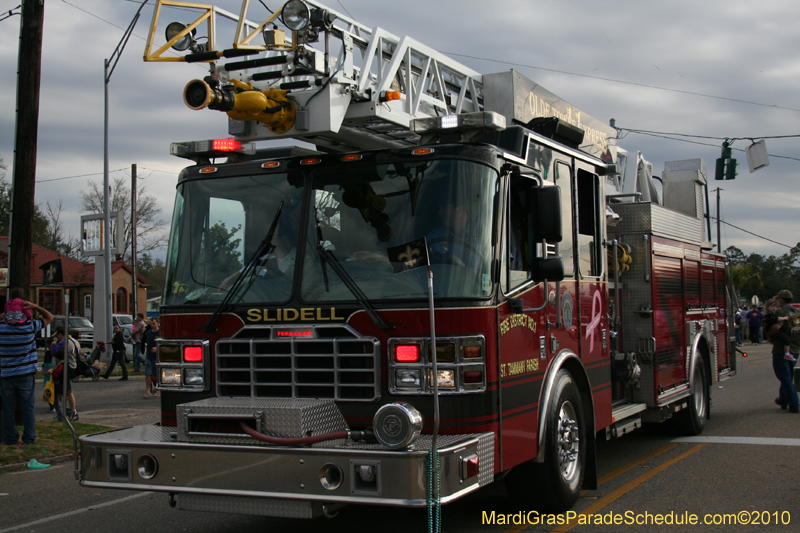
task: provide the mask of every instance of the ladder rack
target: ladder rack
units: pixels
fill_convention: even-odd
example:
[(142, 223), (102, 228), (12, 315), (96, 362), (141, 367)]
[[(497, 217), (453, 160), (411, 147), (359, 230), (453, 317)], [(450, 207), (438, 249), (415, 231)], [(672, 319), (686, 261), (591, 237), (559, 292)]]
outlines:
[[(411, 120), (483, 110), (483, 86), (480, 74), (426, 45), (407, 36), (400, 38), (378, 27), (371, 29), (316, 1), (304, 1), (312, 15), (310, 24), (301, 31), (279, 31), (283, 7), (260, 23), (249, 20), (250, 0), (243, 0), (238, 16), (214, 6), (173, 0), (158, 0), (145, 50), (145, 61), (204, 62), (209, 63), (210, 75), (225, 85), (237, 80), (260, 92), (275, 89), (285, 90), (297, 113), (295, 123), (284, 132), (275, 132), (266, 124), (253, 120), (229, 120), (229, 133), (241, 141), (293, 138), (331, 149), (345, 150), (411, 146), (419, 142), (419, 136), (409, 129)], [(162, 7), (175, 7), (174, 15), (185, 17), (188, 9), (199, 11), (201, 15), (153, 51)], [(230, 48), (217, 48), (216, 33), (224, 22), (235, 23)], [(185, 38), (194, 43), (184, 56), (164, 57), (164, 52)], [(271, 44), (254, 44), (255, 38), (264, 34)], [(196, 35), (204, 26), (207, 35)]]

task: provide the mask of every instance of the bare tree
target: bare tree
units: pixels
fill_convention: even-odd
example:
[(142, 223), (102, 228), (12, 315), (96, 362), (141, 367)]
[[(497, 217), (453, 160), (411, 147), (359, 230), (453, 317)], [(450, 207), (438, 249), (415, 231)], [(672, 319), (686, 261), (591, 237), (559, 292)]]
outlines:
[(47, 222), (47, 226), (44, 237), (46, 241), (40, 244), (46, 248), (56, 251), (62, 255), (78, 260), (82, 260), (80, 253), (80, 241), (71, 235), (65, 236), (63, 224), (60, 219), (63, 209), (63, 203), (59, 200), (58, 204), (54, 206), (48, 201), (46, 204), (46, 209), (43, 215)]
[[(159, 216), (162, 212), (154, 196), (146, 194), (146, 187), (140, 179), (138, 188), (137, 207), (137, 253), (151, 252), (166, 245), (168, 237), (163, 230), (167, 223)], [(129, 262), (131, 251), (131, 235), (132, 231), (130, 187), (123, 176), (114, 179), (110, 194), (111, 211), (123, 211), (124, 222), (123, 241), (122, 246), (123, 252), (116, 257)], [(79, 191), (82, 201), (81, 212), (88, 213), (104, 213), (104, 198), (102, 185), (95, 182), (89, 182), (89, 191)]]

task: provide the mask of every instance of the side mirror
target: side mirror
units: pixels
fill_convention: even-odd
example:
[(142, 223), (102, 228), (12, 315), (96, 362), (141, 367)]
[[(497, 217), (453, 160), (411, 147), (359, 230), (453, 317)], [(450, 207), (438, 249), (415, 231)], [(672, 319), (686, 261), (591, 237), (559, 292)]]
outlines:
[(532, 262), (533, 279), (538, 282), (546, 279), (549, 282), (561, 282), (564, 278), (564, 266), (562, 258), (558, 257), (556, 258), (537, 258)]
[(544, 240), (553, 243), (562, 241), (561, 196), (560, 188), (555, 186), (540, 188), (532, 188), (530, 191), (530, 205), (534, 212), (534, 218), (533, 238), (534, 242), (540, 242)]

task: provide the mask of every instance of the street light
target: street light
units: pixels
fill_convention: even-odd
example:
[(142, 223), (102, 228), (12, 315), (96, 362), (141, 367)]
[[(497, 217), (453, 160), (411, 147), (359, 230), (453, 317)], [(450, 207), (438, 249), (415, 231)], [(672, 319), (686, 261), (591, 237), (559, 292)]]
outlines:
[(124, 33), (120, 41), (109, 59), (104, 60), (104, 210), (103, 235), (104, 266), (105, 304), (104, 328), (106, 340), (112, 337), (112, 315), (113, 309), (111, 275), (110, 241), (111, 237), (110, 224), (109, 185), (108, 128), (108, 86), (111, 76), (128, 41), (143, 8), (150, 0), (144, 0)]

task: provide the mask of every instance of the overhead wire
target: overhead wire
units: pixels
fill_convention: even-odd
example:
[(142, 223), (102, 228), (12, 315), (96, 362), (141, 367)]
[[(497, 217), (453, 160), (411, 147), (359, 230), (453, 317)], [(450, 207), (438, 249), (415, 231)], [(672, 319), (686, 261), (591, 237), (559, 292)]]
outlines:
[(0, 15), (0, 22), (1, 22), (15, 15), (20, 15), (21, 17), (21, 10), (17, 13), (13, 12), (18, 9), (21, 9), (21, 4)]
[[(628, 128), (614, 127), (619, 132), (624, 132), (623, 136), (618, 135), (617, 139), (624, 139), (628, 133), (632, 133), (660, 138), (704, 146), (719, 147), (721, 145), (688, 140), (674, 137), (683, 137), (703, 139), (727, 140), (731, 141), (742, 140), (769, 139), (800, 138), (800, 135), (793, 135), (742, 137), (722, 137), (706, 136), (676, 133), (658, 132)], [(770, 157), (800, 161), (800, 158), (774, 154), (768, 154)], [(745, 150), (731, 146), (730, 149), (741, 152), (745, 152)]]
[[(41, 180), (36, 180), (35, 183), (41, 183), (57, 181), (78, 178), (93, 176), (101, 175), (105, 174), (102, 172), (96, 172), (98, 173), (93, 173), (78, 175), (61, 177)], [(122, 169), (110, 170), (109, 173), (117, 172), (127, 170), (123, 167)]]
[[(768, 238), (745, 229), (720, 219), (720, 223), (734, 228), (738, 230), (751, 235), (775, 244), (789, 248), (794, 248), (794, 246), (788, 245)], [(717, 220), (717, 217), (712, 217), (711, 216), (712, 220)]]
[(586, 78), (647, 88), (696, 96), (764, 107), (800, 112), (800, 108), (795, 108), (757, 102), (695, 92), (652, 85), (578, 73), (561, 70), (518, 63), (449, 52), (442, 51), (441, 53), (457, 57), (461, 57), (527, 68)]

